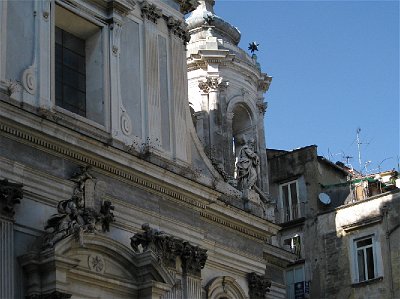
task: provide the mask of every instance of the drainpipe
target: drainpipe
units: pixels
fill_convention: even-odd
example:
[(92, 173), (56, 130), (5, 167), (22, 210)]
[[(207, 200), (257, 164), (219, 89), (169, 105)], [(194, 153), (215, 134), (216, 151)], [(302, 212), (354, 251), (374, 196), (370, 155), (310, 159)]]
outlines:
[(390, 290), (391, 298), (394, 299), (394, 292), (393, 279), (392, 272), (391, 253), (391, 248), (390, 237), (391, 233), (395, 230), (389, 230), (388, 217), (389, 207), (386, 205), (385, 204), (382, 208), (383, 215), (384, 215), (386, 231), (386, 240), (388, 253), (387, 255), (389, 259), (388, 264), (388, 268), (390, 280)]

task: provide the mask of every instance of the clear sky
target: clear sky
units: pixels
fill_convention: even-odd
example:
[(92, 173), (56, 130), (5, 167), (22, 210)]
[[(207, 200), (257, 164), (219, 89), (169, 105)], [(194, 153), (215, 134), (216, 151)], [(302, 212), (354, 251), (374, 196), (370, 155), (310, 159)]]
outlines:
[[(359, 171), (356, 131), (360, 127), (361, 155), (363, 172), (368, 173), (398, 168), (399, 156), (399, 1), (268, 1), (216, 0), (215, 13), (238, 28), (242, 34), (240, 46), (246, 50), (249, 42), (255, 41), (260, 44), (257, 55), (263, 71), (274, 78), (265, 98), (269, 105), (265, 117), (266, 139), (268, 148), (289, 150), (313, 144), (318, 145), (318, 153), (333, 161), (345, 161), (344, 156), (351, 156), (350, 163)], [(370, 161), (365, 170), (365, 164)]]

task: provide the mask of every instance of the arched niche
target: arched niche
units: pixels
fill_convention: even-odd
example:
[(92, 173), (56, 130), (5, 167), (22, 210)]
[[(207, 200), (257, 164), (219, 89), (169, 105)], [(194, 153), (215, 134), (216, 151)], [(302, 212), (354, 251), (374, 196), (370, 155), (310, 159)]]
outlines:
[(253, 103), (246, 98), (241, 95), (232, 98), (229, 102), (227, 111), (228, 119), (227, 123), (228, 127), (228, 141), (230, 144), (231, 151), (230, 152), (230, 160), (231, 162), (228, 168), (231, 175), (237, 176), (234, 174), (235, 168), (236, 157), (239, 150), (244, 143), (250, 139), (254, 139), (257, 143), (258, 136), (257, 135), (257, 122), (255, 110), (256, 108)]
[(247, 299), (248, 297), (246, 296), (244, 291), (236, 281), (235, 279), (229, 276), (221, 276), (213, 279), (208, 283), (206, 287), (207, 293), (207, 299)]
[(83, 234), (83, 244), (78, 241), (75, 236), (71, 236), (58, 242), (53, 248), (37, 253), (30, 253), (19, 258), (24, 269), (27, 279), (26, 297), (29, 298), (36, 295), (47, 296), (56, 292), (71, 295), (73, 299), (82, 298), (111, 298), (115, 299), (132, 298), (155, 298), (169, 291), (175, 283), (171, 275), (159, 262), (157, 256), (150, 251), (139, 254), (135, 254), (133, 250), (114, 240), (99, 234)]

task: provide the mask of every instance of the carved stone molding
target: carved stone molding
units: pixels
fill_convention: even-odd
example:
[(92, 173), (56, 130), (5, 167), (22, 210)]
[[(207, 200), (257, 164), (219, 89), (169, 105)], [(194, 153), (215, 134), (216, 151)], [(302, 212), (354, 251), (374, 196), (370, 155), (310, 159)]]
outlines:
[(70, 199), (60, 201), (57, 207), (57, 214), (51, 216), (48, 220), (45, 228), (47, 232), (46, 233), (43, 246), (45, 248), (51, 248), (59, 241), (73, 234), (80, 238), (80, 242), (83, 243), (82, 236), (84, 232), (97, 232), (97, 226), (101, 225), (103, 232), (109, 231), (109, 224), (114, 221), (114, 217), (113, 213), (114, 207), (109, 201), (104, 201), (101, 205), (99, 212), (96, 208), (96, 200), (99, 201), (101, 196), (96, 190), (96, 185), (95, 180), (89, 171), (88, 167), (81, 167), (79, 171), (70, 179), (77, 184)]
[(180, 11), (184, 14), (186, 14), (196, 9), (196, 8), (199, 4), (200, 3), (196, 0), (174, 0), (180, 4)]
[(203, 249), (198, 246), (195, 246), (186, 241), (169, 235), (165, 233), (151, 228), (147, 223), (142, 225), (143, 233), (136, 233), (131, 239), (131, 246), (136, 253), (143, 251), (151, 250), (160, 257), (160, 261), (165, 267), (175, 268), (176, 264), (176, 259), (179, 255), (182, 261), (182, 267), (183, 273), (199, 276), (201, 275), (201, 271), (204, 267), (207, 259), (207, 250)]
[(72, 294), (70, 294), (63, 292), (57, 291), (55, 291), (50, 293), (44, 294), (32, 294), (25, 297), (27, 299), (67, 299), (71, 298)]
[(152, 21), (152, 22), (157, 23), (158, 19), (162, 17), (162, 10), (157, 7), (157, 6), (146, 1), (141, 1), (140, 4), (141, 14), (143, 18), (146, 18)]
[(258, 109), (260, 114), (262, 113), (264, 115), (268, 107), (268, 104), (269, 103), (265, 102), (260, 101), (262, 102), (257, 102), (256, 105)]
[(201, 276), (201, 269), (203, 269), (205, 265), (207, 258), (207, 253), (206, 255), (207, 250), (203, 249), (198, 246), (191, 245), (190, 243), (186, 242), (184, 242), (184, 244), (183, 251), (181, 255), (182, 263), (183, 273), (186, 273), (198, 276)]
[(203, 93), (208, 93), (211, 91), (215, 91), (219, 89), (221, 87), (225, 88), (226, 86), (225, 82), (221, 81), (224, 80), (220, 77), (208, 77), (204, 79), (199, 81), (199, 87)]
[(271, 283), (271, 281), (264, 275), (258, 275), (257, 273), (253, 272), (247, 275), (248, 284), (249, 290), (249, 298), (252, 299), (265, 299), (265, 294), (270, 291)]
[(259, 79), (258, 82), (258, 89), (264, 92), (268, 91), (270, 85), (272, 81), (272, 77), (269, 76), (265, 74), (264, 73), (262, 79)]
[(130, 118), (128, 114), (123, 110), (121, 114), (120, 121), (121, 126), (121, 130), (126, 136), (130, 136), (132, 133), (132, 123)]
[(0, 181), (0, 205), (1, 207), (0, 214), (11, 218), (14, 216), (15, 212), (14, 208), (15, 204), (19, 204), (23, 196), (22, 184), (8, 182), (7, 178)]
[(99, 254), (94, 254), (96, 255), (89, 255), (88, 258), (88, 266), (91, 271), (98, 273), (104, 273), (105, 271), (105, 262), (103, 256)]
[(36, 90), (36, 83), (35, 70), (33, 66), (31, 66), (25, 70), (22, 75), (22, 83), (25, 90), (30, 94), (34, 95)]
[(165, 17), (167, 23), (167, 27), (170, 29), (173, 34), (177, 36), (181, 39), (183, 40), (184, 44), (188, 43), (190, 40), (190, 35), (187, 29), (187, 26), (185, 22), (181, 21), (170, 16), (169, 17)]

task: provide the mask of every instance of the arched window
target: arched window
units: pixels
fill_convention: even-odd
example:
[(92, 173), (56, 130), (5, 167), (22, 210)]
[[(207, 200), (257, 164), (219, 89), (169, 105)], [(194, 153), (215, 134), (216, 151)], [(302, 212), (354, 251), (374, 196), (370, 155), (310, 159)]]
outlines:
[(213, 279), (208, 283), (206, 287), (207, 291), (207, 298), (212, 299), (245, 299), (247, 298), (244, 291), (234, 278), (227, 276), (220, 276), (222, 277), (217, 277)]

